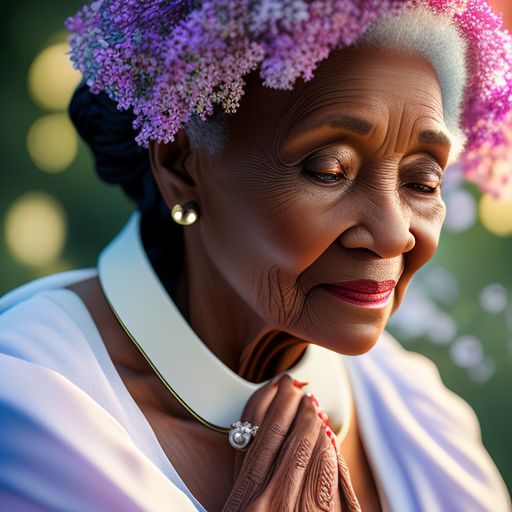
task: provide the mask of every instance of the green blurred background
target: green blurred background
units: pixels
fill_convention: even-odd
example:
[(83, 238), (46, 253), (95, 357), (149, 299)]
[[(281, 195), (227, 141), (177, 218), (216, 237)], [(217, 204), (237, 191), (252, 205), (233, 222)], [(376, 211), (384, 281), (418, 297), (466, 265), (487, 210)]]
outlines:
[[(70, 93), (79, 78), (67, 61), (63, 21), (83, 4), (77, 0), (17, 1), (3, 2), (0, 30), (3, 78), (0, 84), (2, 169), (0, 175), (0, 295), (21, 284), (46, 274), (68, 269), (94, 266), (99, 252), (123, 224), (133, 207), (117, 189), (100, 183), (94, 176), (90, 155), (78, 139), (67, 119), (66, 106)], [(462, 182), (459, 169), (455, 166), (448, 171), (443, 193), (448, 207), (448, 215), (437, 255), (417, 276), (405, 303), (390, 323), (390, 329), (405, 346), (428, 356), (437, 364), (445, 384), (468, 401), (475, 410), (480, 420), (484, 442), (508, 485), (512, 490), (512, 445), (509, 439), (512, 426), (512, 202), (498, 202), (489, 197), (481, 197), (474, 188)], [(500, 0), (498, 7), (512, 12), (507, 0)]]

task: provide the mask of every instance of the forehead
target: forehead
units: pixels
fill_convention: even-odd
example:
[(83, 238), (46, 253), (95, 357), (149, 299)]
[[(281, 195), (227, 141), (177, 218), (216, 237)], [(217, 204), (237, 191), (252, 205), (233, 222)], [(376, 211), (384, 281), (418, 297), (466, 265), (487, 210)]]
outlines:
[[(294, 151), (294, 145), (301, 145), (303, 139), (311, 140), (313, 131), (325, 139), (327, 129), (337, 132), (344, 120), (351, 124), (352, 131), (371, 136), (375, 144), (383, 144), (386, 139), (393, 138), (399, 143), (408, 144), (410, 138), (428, 130), (436, 132), (441, 130), (445, 131), (441, 90), (436, 73), (428, 61), (419, 55), (410, 55), (372, 48), (351, 48), (336, 51), (320, 64), (313, 79), (306, 83), (299, 81), (292, 91), (276, 91), (262, 86), (258, 77), (254, 75), (250, 77), (245, 98), (242, 103), (237, 120), (241, 128), (248, 124), (254, 141), (260, 135), (268, 141), (279, 142), (285, 150)], [(239, 133), (248, 131), (243, 129)]]

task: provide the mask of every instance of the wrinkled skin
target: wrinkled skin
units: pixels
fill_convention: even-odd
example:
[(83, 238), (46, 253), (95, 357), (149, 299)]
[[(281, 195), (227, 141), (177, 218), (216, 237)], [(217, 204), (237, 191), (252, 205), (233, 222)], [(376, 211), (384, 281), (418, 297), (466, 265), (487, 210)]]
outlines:
[[(343, 50), (322, 63), (312, 81), (289, 92), (267, 89), (251, 78), (241, 110), (232, 118), (231, 136), (221, 159), (209, 164), (202, 155), (188, 152), (185, 136), (174, 144), (153, 146), (151, 150), (154, 172), (168, 204), (195, 202), (200, 211), (200, 220), (185, 229), (187, 267), (176, 300), (203, 341), (234, 370), (240, 372), (276, 331), (283, 331), (300, 341), (312, 342), (345, 354), (363, 354), (373, 346), (391, 314), (398, 307), (413, 274), (431, 258), (436, 248), (445, 210), (438, 186), (449, 152), (449, 146), (432, 143), (434, 137), (423, 136), (424, 142), (417, 142), (421, 132), (449, 134), (443, 121), (442, 98), (435, 72), (424, 59), (373, 50)], [(391, 301), (386, 308), (368, 309), (336, 300), (319, 285), (361, 278), (398, 281)], [(324, 125), (335, 115), (361, 118), (354, 132), (341, 127)], [(305, 124), (323, 125), (314, 132), (305, 132)]]
[[(272, 382), (261, 388), (251, 398), (244, 412), (244, 417), (254, 424), (262, 426), (242, 464), (232, 491), (224, 507), (222, 512), (235, 512), (241, 510), (262, 511), (276, 510), (283, 512), (310, 510), (322, 511), (341, 510), (340, 494), (338, 490), (338, 467), (336, 451), (329, 440), (322, 425), (318, 420), (315, 407), (308, 397), (294, 388), (293, 380), (286, 375), (276, 382)], [(266, 482), (271, 473), (272, 479)]]
[[(150, 146), (152, 169), (168, 206), (193, 202), (200, 212), (199, 221), (185, 229), (185, 265), (173, 299), (199, 337), (222, 361), (245, 378), (257, 382), (289, 369), (310, 341), (343, 354), (362, 355), (374, 346), (392, 312), (399, 306), (413, 274), (434, 255), (446, 209), (438, 188), (449, 157), (449, 134), (444, 123), (440, 88), (435, 72), (423, 58), (364, 48), (335, 51), (317, 70), (311, 83), (298, 83), (292, 92), (266, 89), (251, 75), (239, 112), (229, 118), (230, 135), (221, 157), (213, 162), (203, 153), (191, 150), (183, 131), (173, 143)], [(154, 375), (123, 333), (119, 331), (96, 282), (73, 289), (85, 299), (101, 331), (110, 333), (105, 344), (123, 380), (152, 426), (163, 448), (189, 488), (208, 510), (272, 510), (277, 502), (282, 510), (318, 510), (321, 501), (327, 510), (341, 510), (338, 471), (332, 470), (342, 458), (328, 441), (316, 412), (286, 380), (266, 385), (249, 400), (244, 416), (261, 428), (245, 459), (235, 456), (222, 435), (206, 431), (187, 416)], [(366, 511), (380, 510), (379, 499), (358, 432), (356, 414), (350, 433), (341, 446), (360, 505)], [(385, 307), (367, 308), (337, 300), (319, 285), (357, 279), (396, 280), (391, 300)]]

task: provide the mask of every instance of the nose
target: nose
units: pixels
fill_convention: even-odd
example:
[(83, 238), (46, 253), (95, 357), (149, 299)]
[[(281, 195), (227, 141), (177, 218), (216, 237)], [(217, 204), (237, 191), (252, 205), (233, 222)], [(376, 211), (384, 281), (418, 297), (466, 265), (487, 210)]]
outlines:
[(369, 201), (359, 201), (353, 212), (355, 221), (353, 225), (342, 233), (339, 238), (341, 244), (348, 249), (366, 249), (385, 259), (394, 258), (412, 250), (416, 242), (415, 237), (411, 231), (410, 215), (401, 203), (400, 198), (380, 195)]

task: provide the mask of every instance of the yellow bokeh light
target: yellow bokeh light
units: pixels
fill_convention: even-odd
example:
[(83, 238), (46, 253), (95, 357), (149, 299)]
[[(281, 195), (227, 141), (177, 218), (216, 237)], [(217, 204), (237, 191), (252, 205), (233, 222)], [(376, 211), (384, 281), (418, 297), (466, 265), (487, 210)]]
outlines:
[(512, 200), (508, 199), (498, 199), (489, 194), (485, 194), (480, 198), (479, 209), (479, 215), (482, 223), (486, 229), (495, 235), (505, 237), (512, 235)]
[(69, 46), (67, 43), (58, 43), (47, 48), (40, 53), (34, 60), (29, 70), (28, 77), (28, 87), (32, 98), (37, 104), (46, 109), (53, 110), (63, 110), (67, 109), (69, 101), (74, 90), (81, 79), (81, 74), (73, 68), (68, 56)]
[(7, 246), (17, 260), (27, 265), (37, 267), (53, 264), (61, 254), (65, 242), (67, 230), (67, 222), (64, 209), (54, 197), (44, 192), (34, 191), (23, 194), (9, 208), (6, 215), (4, 229)]
[(27, 149), (32, 160), (37, 167), (46, 172), (51, 173), (55, 173), (63, 171), (72, 163), (76, 156), (78, 149), (78, 139), (74, 128), (68, 118), (66, 114), (51, 114), (42, 117), (35, 121), (29, 130), (27, 138)]

